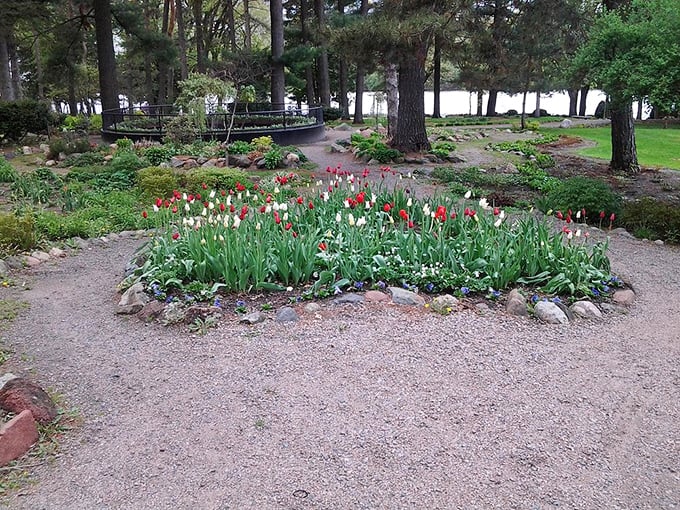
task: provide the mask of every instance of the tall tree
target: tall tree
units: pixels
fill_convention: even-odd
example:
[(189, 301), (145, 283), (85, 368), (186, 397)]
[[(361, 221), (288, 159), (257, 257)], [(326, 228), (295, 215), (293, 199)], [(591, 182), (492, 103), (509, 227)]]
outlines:
[[(365, 88), (366, 62), (357, 59), (356, 65), (355, 88), (355, 105), (353, 121), (354, 124), (363, 124), (364, 121), (363, 116), (363, 95)], [(367, 16), (369, 7), (368, 0), (361, 0), (359, 12), (359, 16)]]
[(283, 5), (282, 0), (270, 0), (271, 36), (271, 103), (273, 109), (283, 109), (285, 106), (285, 73), (283, 57), (284, 53), (284, 26)]
[(93, 0), (97, 46), (97, 51), (99, 75), (100, 95), (103, 110), (119, 108), (119, 103), (116, 72), (116, 64), (113, 40), (113, 33), (111, 13), (111, 4), (110, 0)]

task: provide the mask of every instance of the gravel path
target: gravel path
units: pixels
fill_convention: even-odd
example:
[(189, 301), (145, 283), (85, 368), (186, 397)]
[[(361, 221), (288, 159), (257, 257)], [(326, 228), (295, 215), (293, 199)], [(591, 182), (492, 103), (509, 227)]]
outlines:
[(608, 316), (605, 322), (550, 326), (497, 313), (483, 317), (468, 311), (445, 317), (397, 305), (377, 304), (335, 306), (324, 302), (319, 314), (304, 314), (300, 323), (244, 326), (229, 318), (204, 336), (114, 315), (115, 288), (139, 241), (122, 240), (34, 270), (34, 287), (20, 295), (32, 305), (6, 335), (18, 354), (28, 354), (38, 382), (58, 390), (83, 414), (84, 426), (64, 440), (60, 459), (37, 469), (37, 483), (5, 503), (9, 509), (287, 509), (616, 508), (671, 509), (680, 506), (680, 301), (680, 250), (617, 236), (612, 242), (613, 270), (633, 284), (639, 298), (629, 315)]

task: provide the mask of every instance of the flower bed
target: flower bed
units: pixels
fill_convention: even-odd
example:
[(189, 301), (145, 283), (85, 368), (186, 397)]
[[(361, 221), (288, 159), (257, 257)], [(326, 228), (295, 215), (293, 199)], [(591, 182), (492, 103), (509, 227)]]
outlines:
[(160, 225), (162, 233), (146, 248), (146, 263), (135, 273), (135, 278), (155, 287), (164, 297), (189, 287), (211, 294), (220, 290), (226, 292), (297, 289), (309, 296), (323, 296), (346, 287), (363, 288), (397, 285), (432, 292), (494, 292), (518, 284), (527, 284), (551, 295), (592, 296), (606, 292), (610, 277), (606, 243), (594, 243), (573, 224), (557, 233), (544, 221), (529, 215), (511, 220), (504, 212), (483, 200), (461, 202), (445, 196), (419, 200), (411, 197), (406, 189), (387, 190), (383, 184), (370, 184), (368, 169), (357, 177), (337, 169), (327, 168), (327, 179), (317, 181), (303, 197), (281, 192), (297, 177), (293, 174), (277, 176), (277, 186), (270, 191), (258, 187), (252, 192), (239, 183), (235, 190), (207, 190), (194, 196), (176, 191), (170, 200), (157, 199), (152, 212), (145, 213), (149, 226)]

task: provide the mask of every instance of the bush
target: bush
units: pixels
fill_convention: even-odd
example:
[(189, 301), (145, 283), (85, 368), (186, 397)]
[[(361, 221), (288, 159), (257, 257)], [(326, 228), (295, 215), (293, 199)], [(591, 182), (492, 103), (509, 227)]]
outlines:
[(36, 239), (33, 216), (28, 215), (22, 216), (18, 216), (12, 213), (8, 213), (0, 212), (0, 246), (4, 249), (17, 250), (22, 251), (32, 249), (36, 244)]
[(171, 118), (165, 125), (165, 131), (164, 142), (176, 144), (189, 144), (191, 143), (200, 137), (200, 133), (193, 120), (189, 115), (179, 115)]
[(282, 165), (284, 157), (281, 149), (277, 146), (272, 148), (264, 154), (265, 167), (270, 170), (273, 170), (280, 167)]
[(226, 190), (235, 189), (238, 183), (251, 190), (253, 185), (249, 178), (248, 174), (239, 170), (227, 168), (197, 168), (190, 171), (185, 177), (184, 185), (189, 192), (194, 193), (199, 193), (204, 192), (203, 184), (206, 184), (208, 189), (215, 189)]
[(76, 153), (80, 154), (89, 152), (92, 148), (87, 137), (76, 137), (65, 133), (64, 136), (52, 138), (49, 144), (49, 150), (48, 157), (54, 159), (58, 158), (61, 153), (68, 155)]
[(154, 167), (142, 168), (137, 174), (137, 184), (142, 193), (148, 198), (153, 198), (158, 197), (165, 198), (171, 195), (173, 191), (179, 187), (178, 180), (172, 169), (165, 167)]
[(18, 175), (17, 171), (13, 167), (4, 157), (0, 155), (0, 182), (13, 182), (17, 179)]
[(379, 135), (375, 133), (368, 137), (365, 137), (360, 134), (356, 133), (351, 136), (351, 144), (357, 149), (356, 154), (361, 157), (366, 157), (370, 159), (374, 159), (381, 163), (389, 163), (402, 156), (401, 152), (395, 149), (391, 149), (384, 143)]
[(660, 239), (674, 243), (680, 243), (680, 206), (656, 200), (650, 197), (645, 197), (638, 201), (624, 203), (620, 217), (621, 225), (638, 237), (648, 238), (653, 240)]
[(68, 156), (64, 162), (64, 164), (68, 166), (80, 166), (78, 167), (97, 165), (104, 163), (104, 156), (101, 152), (95, 151), (86, 152)]
[(341, 119), (342, 115), (342, 111), (338, 108), (325, 106), (322, 108), (323, 112), (323, 117), (324, 121), (332, 121), (336, 120)]
[(586, 213), (586, 220), (593, 223), (599, 220), (599, 215), (602, 210), (608, 218), (612, 212), (619, 216), (621, 209), (621, 197), (614, 193), (608, 185), (600, 180), (582, 177), (572, 177), (560, 183), (546, 198), (549, 205), (553, 210), (566, 211), (570, 209), (575, 212), (585, 209)]
[(226, 151), (230, 154), (238, 155), (247, 154), (252, 150), (251, 144), (247, 142), (241, 140), (237, 140), (229, 144)]
[(148, 160), (151, 165), (156, 166), (168, 161), (178, 153), (173, 146), (169, 144), (164, 145), (150, 146), (140, 151), (141, 155)]
[(56, 119), (47, 104), (31, 100), (25, 100), (13, 102), (0, 102), (0, 139), (5, 138), (14, 141), (20, 140), (29, 132), (39, 133), (46, 132), (49, 126), (55, 125)]

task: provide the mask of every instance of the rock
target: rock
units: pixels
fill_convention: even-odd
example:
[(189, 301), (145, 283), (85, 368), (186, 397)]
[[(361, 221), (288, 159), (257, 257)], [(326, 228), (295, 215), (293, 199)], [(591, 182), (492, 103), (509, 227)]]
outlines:
[(341, 295), (340, 295), (333, 300), (334, 304), (358, 304), (364, 302), (364, 298), (361, 294), (353, 293), (346, 293)]
[(569, 119), (565, 119), (560, 122), (559, 127), (564, 129), (571, 128), (573, 124), (573, 122)]
[(264, 157), (262, 157), (257, 159), (252, 163), (254, 163), (257, 169), (265, 169), (266, 167), (266, 161)]
[(352, 127), (346, 123), (342, 123), (340, 124), (334, 128), (334, 130), (339, 131), (351, 131), (352, 129)]
[(49, 254), (42, 251), (35, 251), (31, 253), (31, 257), (35, 258), (42, 262), (46, 262), (50, 259), (50, 255)]
[(216, 168), (218, 162), (216, 158), (212, 158), (200, 164), (202, 165), (199, 165), (204, 168)]
[(541, 320), (549, 324), (567, 324), (569, 321), (565, 313), (561, 310), (557, 304), (549, 301), (538, 301), (534, 307), (534, 314)]
[(61, 151), (58, 155), (58, 161), (63, 161), (67, 159), (67, 157), (66, 153), (62, 152)]
[(286, 306), (279, 309), (276, 314), (276, 321), (280, 323), (289, 322), (295, 322), (299, 320), (299, 317), (296, 311), (291, 307)]
[(25, 454), (38, 439), (39, 435), (36, 423), (31, 412), (26, 409), (0, 427), (0, 466), (3, 466)]
[(50, 160), (45, 161), (44, 165), (47, 167), (51, 167), (56, 165), (58, 163), (54, 160), (52, 159), (48, 159)]
[(17, 376), (13, 374), (8, 372), (0, 376), (0, 391), (6, 383), (11, 380), (17, 378)]
[(184, 160), (177, 157), (172, 157), (170, 161), (170, 167), (175, 168), (179, 168), (183, 166), (185, 162)]
[(24, 262), (23, 257), (15, 256), (8, 256), (4, 261), (5, 264), (8, 268), (13, 269), (20, 269), (24, 267)]
[(566, 316), (567, 318), (570, 322), (574, 320), (575, 318), (574, 314), (565, 304), (560, 301), (555, 302), (555, 303)]
[(517, 174), (520, 172), (519, 171), (516, 166), (512, 163), (508, 162), (503, 165), (502, 165), (496, 169), (499, 173), (508, 174)]
[(75, 237), (71, 240), (73, 244), (78, 249), (84, 250), (89, 249), (90, 245), (91, 244), (87, 241), (79, 237)]
[(198, 304), (188, 307), (185, 312), (184, 321), (187, 324), (194, 324), (197, 320), (206, 321), (210, 319), (217, 320), (222, 317), (222, 309), (211, 305), (203, 305)]
[(157, 300), (152, 300), (144, 306), (138, 313), (138, 317), (142, 320), (147, 322), (160, 317), (163, 312), (165, 308), (165, 304)]
[(522, 316), (528, 316), (528, 311), (527, 306), (526, 299), (517, 289), (513, 289), (508, 295), (506, 303), (506, 312), (511, 315)]
[(201, 156), (197, 158), (196, 157), (196, 161), (197, 165), (201, 166), (205, 164), (205, 163), (209, 161), (208, 158), (204, 157), (205, 156)]
[(35, 267), (39, 265), (40, 265), (41, 261), (38, 259), (34, 257), (30, 256), (24, 256), (23, 259), (23, 263), (28, 267)]
[(573, 313), (579, 317), (586, 319), (602, 319), (602, 314), (595, 304), (589, 301), (582, 300), (574, 303), (570, 308)]
[(28, 146), (24, 146), (23, 145), (22, 150), (23, 155), (31, 155), (32, 153), (32, 148)]
[(442, 162), (442, 160), (437, 155), (429, 153), (427, 153), (423, 155), (423, 157), (426, 161), (437, 164)]
[(19, 413), (25, 410), (29, 410), (37, 422), (44, 424), (51, 422), (57, 415), (57, 409), (54, 403), (47, 393), (40, 386), (25, 378), (20, 377), (8, 380), (0, 391), (0, 408), (10, 412)]
[(145, 293), (143, 283), (138, 282), (126, 290), (121, 297), (116, 310), (116, 314), (135, 314), (141, 311), (150, 300), (150, 297)]
[(333, 153), (338, 153), (342, 154), (347, 152), (346, 148), (336, 143), (334, 143), (330, 145), (330, 152)]
[(427, 163), (427, 160), (421, 157), (411, 156), (405, 156), (404, 158), (404, 162), (408, 164), (423, 164)]
[(632, 305), (635, 299), (635, 294), (632, 290), (628, 289), (624, 289), (620, 290), (617, 290), (614, 294), (612, 298), (613, 302), (620, 305), (628, 306)]
[(369, 138), (375, 134), (375, 131), (369, 128), (365, 128), (367, 129), (364, 129), (359, 132), (361, 135), (362, 136), (366, 138)]
[(317, 303), (316, 302), (313, 302), (306, 304), (304, 308), (305, 312), (311, 313), (315, 313), (321, 310), (321, 306)]
[(438, 313), (445, 314), (449, 313), (457, 308), (459, 304), (459, 300), (455, 297), (449, 294), (445, 294), (440, 296), (435, 297), (430, 305), (430, 307), (433, 311)]
[(475, 307), (479, 313), (484, 314), (489, 313), (491, 310), (489, 306), (485, 303), (477, 303), (476, 305), (475, 303)]
[(658, 239), (654, 241), (654, 244), (661, 246), (664, 245), (664, 241), (660, 239)]
[(265, 320), (265, 316), (261, 311), (256, 311), (245, 315), (238, 321), (241, 323), (252, 325), (266, 321)]
[(424, 306), (425, 302), (424, 298), (413, 292), (397, 287), (389, 287), (388, 289), (392, 296), (392, 302), (396, 304), (406, 305), (413, 306)]
[(235, 155), (229, 153), (227, 161), (229, 166), (243, 168), (247, 168), (251, 166), (251, 161), (247, 155), (243, 154)]
[(3, 276), (7, 276), (9, 272), (9, 268), (5, 261), (1, 259), (0, 260), (0, 276), (5, 277)]
[(184, 161), (183, 168), (188, 169), (196, 168), (200, 166), (199, 165), (197, 161), (193, 159), (186, 159), (188, 160)]
[(109, 155), (104, 156), (104, 161), (107, 162), (111, 161), (114, 157), (112, 154), (107, 154)]
[(450, 162), (455, 164), (456, 163), (466, 163), (467, 159), (463, 156), (452, 152), (451, 154), (450, 152), (446, 159)]
[(175, 324), (183, 322), (186, 314), (184, 308), (180, 302), (172, 302), (166, 305), (161, 315), (161, 322), (166, 325)]
[(621, 227), (619, 227), (612, 230), (612, 234), (615, 234), (620, 235), (624, 237), (633, 239), (635, 237), (625, 229)]
[(49, 145), (50, 144), (42, 143), (39, 146), (40, 151), (44, 154), (48, 154), (50, 150)]
[(66, 257), (66, 253), (65, 251), (61, 249), (56, 247), (52, 247), (49, 251), (49, 256), (53, 258), (61, 258)]
[(296, 154), (292, 152), (290, 152), (286, 155), (285, 160), (285, 165), (288, 167), (293, 167), (298, 166), (300, 161), (300, 157)]
[(390, 300), (390, 297), (386, 294), (382, 292), (374, 290), (368, 290), (364, 295), (365, 300), (368, 302), (385, 302)]
[(120, 239), (120, 235), (116, 233), (112, 232), (113, 233), (108, 234), (109, 241), (117, 241)]

